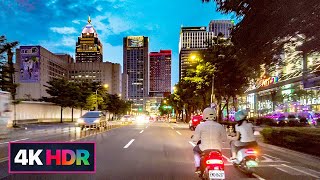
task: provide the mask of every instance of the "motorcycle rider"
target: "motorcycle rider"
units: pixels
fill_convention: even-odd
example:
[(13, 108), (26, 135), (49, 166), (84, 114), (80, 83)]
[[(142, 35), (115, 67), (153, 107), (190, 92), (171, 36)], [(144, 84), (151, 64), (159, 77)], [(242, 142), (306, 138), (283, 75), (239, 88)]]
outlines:
[(236, 135), (236, 139), (238, 140), (234, 140), (230, 142), (231, 147), (231, 151), (232, 155), (231, 159), (233, 162), (236, 158), (237, 151), (241, 148), (249, 146), (257, 146), (257, 144), (256, 140), (254, 136), (254, 132), (252, 123), (249, 123), (247, 119), (247, 111), (245, 110), (239, 110), (239, 111), (235, 113), (235, 120), (237, 121), (237, 125), (235, 127)]
[[(201, 159), (200, 154), (204, 151), (210, 149), (215, 149), (220, 151), (221, 153), (222, 146), (222, 142), (226, 142), (227, 140), (227, 135), (225, 130), (223, 126), (215, 121), (217, 120), (216, 114), (216, 110), (208, 107), (208, 108), (204, 109), (203, 113), (203, 117), (204, 123), (198, 125), (195, 130), (195, 134), (192, 137), (192, 141), (199, 144), (193, 148), (195, 162), (195, 166), (196, 168), (195, 173), (201, 173), (200, 170), (200, 163)], [(197, 143), (201, 140), (201, 144)]]

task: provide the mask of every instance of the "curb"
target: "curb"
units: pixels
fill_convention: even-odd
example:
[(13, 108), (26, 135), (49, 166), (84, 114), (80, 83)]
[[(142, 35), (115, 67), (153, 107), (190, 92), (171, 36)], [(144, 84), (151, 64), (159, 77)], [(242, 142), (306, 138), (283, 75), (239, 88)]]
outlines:
[[(261, 140), (257, 140), (259, 146), (273, 150), (278, 151), (283, 153), (283, 155), (295, 160), (299, 162), (300, 160), (298, 159), (300, 159), (307, 162), (307, 164), (316, 168), (319, 168), (320, 160), (320, 158), (316, 156), (304, 153), (278, 146), (261, 142)], [(294, 158), (297, 157), (299, 158)], [(295, 157), (292, 157), (293, 156)]]

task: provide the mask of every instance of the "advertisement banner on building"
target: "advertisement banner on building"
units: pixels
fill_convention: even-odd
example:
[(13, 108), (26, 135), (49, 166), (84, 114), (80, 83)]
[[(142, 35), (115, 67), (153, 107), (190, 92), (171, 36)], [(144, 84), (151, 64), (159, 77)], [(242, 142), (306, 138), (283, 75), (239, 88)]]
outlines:
[(20, 49), (20, 82), (27, 83), (32, 83), (39, 82), (40, 80), (40, 47), (38, 46), (21, 46)]
[(130, 47), (143, 47), (144, 43), (144, 37), (142, 36), (128, 36), (127, 41), (127, 46)]

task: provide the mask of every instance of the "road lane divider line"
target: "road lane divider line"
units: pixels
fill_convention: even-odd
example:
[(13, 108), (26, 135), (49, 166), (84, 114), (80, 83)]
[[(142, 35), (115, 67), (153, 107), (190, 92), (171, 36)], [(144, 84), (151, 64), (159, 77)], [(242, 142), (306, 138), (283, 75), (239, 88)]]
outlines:
[(284, 172), (288, 174), (289, 174), (291, 173), (285, 170), (280, 167), (276, 167), (276, 169), (277, 169)]
[(174, 128), (172, 126), (171, 128), (174, 130)]
[(297, 168), (295, 168), (285, 164), (281, 164), (281, 165), (292, 169), (297, 171), (308, 175), (314, 177), (318, 179), (319, 178), (320, 178), (319, 176), (312, 174), (308, 172), (306, 172)]
[(190, 140), (189, 143), (194, 147), (197, 145), (192, 142)]
[(2, 163), (8, 161), (8, 157), (5, 157), (0, 159), (0, 163)]
[(144, 130), (142, 130), (141, 129), (140, 134), (144, 132)]
[(135, 139), (132, 139), (132, 140), (127, 143), (129, 144), (127, 144), (122, 148), (127, 148), (132, 144)]
[(265, 179), (258, 175), (254, 173), (252, 175), (258, 179), (261, 180), (265, 180)]
[(180, 135), (182, 135), (179, 131), (175, 131)]
[(224, 155), (222, 155), (228, 162), (232, 162), (229, 158)]
[(21, 139), (10, 141), (5, 142), (1, 143), (0, 142), (0, 146), (2, 144), (8, 144), (10, 142), (16, 142), (26, 140), (30, 139), (28, 138), (25, 138)]

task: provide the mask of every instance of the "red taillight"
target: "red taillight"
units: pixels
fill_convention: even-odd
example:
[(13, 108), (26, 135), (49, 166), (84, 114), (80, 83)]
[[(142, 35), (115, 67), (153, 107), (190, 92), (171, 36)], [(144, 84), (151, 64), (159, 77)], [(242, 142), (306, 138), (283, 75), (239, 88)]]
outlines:
[(223, 163), (223, 161), (218, 159), (210, 159), (206, 161), (206, 164), (217, 165), (222, 165)]
[(257, 152), (256, 151), (252, 149), (248, 149), (247, 151), (246, 149), (246, 154), (256, 154)]

